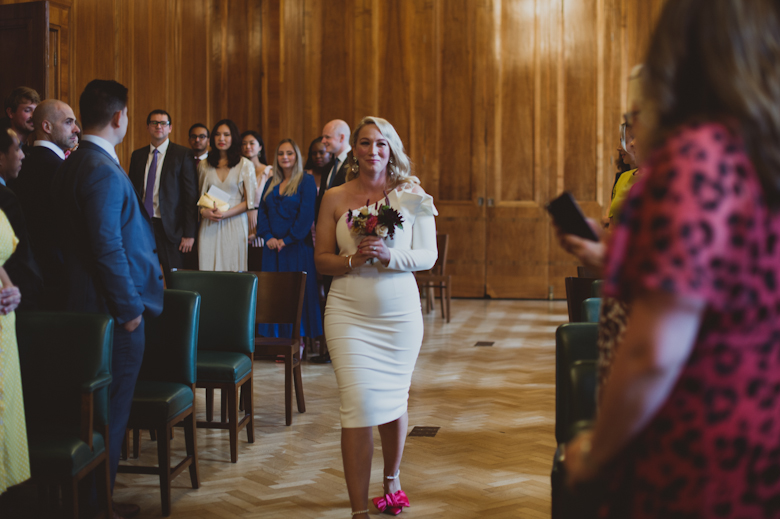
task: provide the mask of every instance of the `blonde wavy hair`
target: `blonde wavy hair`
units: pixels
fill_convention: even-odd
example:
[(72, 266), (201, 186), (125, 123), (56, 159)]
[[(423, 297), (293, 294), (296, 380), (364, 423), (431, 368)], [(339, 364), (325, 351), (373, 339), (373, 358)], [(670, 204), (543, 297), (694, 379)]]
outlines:
[(278, 144), (274, 155), (273, 172), (273, 176), (270, 184), (263, 197), (264, 201), (267, 198), (268, 194), (272, 192), (275, 186), (279, 185), (284, 179), (284, 174), (281, 168), (278, 164), (278, 152), (282, 144), (289, 143), (295, 152), (296, 159), (290, 180), (284, 190), (280, 195), (285, 196), (291, 196), (297, 193), (298, 188), (302, 180), (304, 174), (302, 156), (298, 146), (293, 139), (283, 139)]
[[(374, 116), (367, 116), (362, 119), (356, 127), (350, 139), (354, 154), (359, 136), (362, 128), (368, 125), (375, 125), (388, 142), (391, 160), (387, 165), (387, 184), (389, 189), (394, 189), (403, 184), (419, 185), (420, 181), (417, 177), (411, 174), (412, 164), (404, 149), (403, 143), (393, 126), (385, 119)], [(357, 178), (359, 174), (359, 168), (357, 163), (352, 163), (347, 173), (347, 181)]]

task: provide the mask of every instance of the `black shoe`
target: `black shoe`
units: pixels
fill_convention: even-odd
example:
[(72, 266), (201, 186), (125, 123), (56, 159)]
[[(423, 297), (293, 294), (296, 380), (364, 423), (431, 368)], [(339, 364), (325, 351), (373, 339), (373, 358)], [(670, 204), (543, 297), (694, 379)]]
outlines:
[(327, 351), (325, 354), (321, 354), (315, 357), (310, 358), (309, 361), (311, 362), (320, 364), (331, 363), (331, 359), (329, 354)]

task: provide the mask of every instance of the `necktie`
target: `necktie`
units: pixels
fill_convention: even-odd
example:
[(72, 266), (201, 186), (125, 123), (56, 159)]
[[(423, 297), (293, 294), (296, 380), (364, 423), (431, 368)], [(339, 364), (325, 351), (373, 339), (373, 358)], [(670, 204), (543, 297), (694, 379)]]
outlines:
[(339, 160), (337, 159), (336, 158), (333, 169), (329, 178), (327, 189), (330, 189), (332, 186), (339, 169)]
[(153, 157), (149, 169), (147, 176), (146, 188), (144, 200), (144, 206), (150, 218), (154, 216), (154, 208), (153, 203), (154, 193), (154, 189), (157, 171), (157, 161), (158, 151), (156, 148), (153, 153)]

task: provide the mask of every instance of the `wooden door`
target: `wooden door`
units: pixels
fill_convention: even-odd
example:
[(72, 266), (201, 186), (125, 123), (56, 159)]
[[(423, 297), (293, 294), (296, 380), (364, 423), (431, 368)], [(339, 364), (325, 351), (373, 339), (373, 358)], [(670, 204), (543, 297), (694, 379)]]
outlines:
[(48, 2), (32, 2), (0, 6), (0, 68), (3, 72), (0, 76), (0, 95), (4, 99), (17, 86), (29, 86), (45, 97), (48, 90), (47, 79), (49, 34), (48, 27)]

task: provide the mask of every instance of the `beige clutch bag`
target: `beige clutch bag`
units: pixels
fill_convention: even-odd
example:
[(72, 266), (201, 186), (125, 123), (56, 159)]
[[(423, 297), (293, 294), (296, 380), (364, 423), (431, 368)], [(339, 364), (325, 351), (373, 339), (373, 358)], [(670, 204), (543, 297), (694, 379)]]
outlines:
[(231, 205), (206, 193), (202, 195), (198, 202), (197, 206), (206, 208), (213, 209), (216, 202), (216, 206), (221, 212), (225, 212), (229, 210)]

